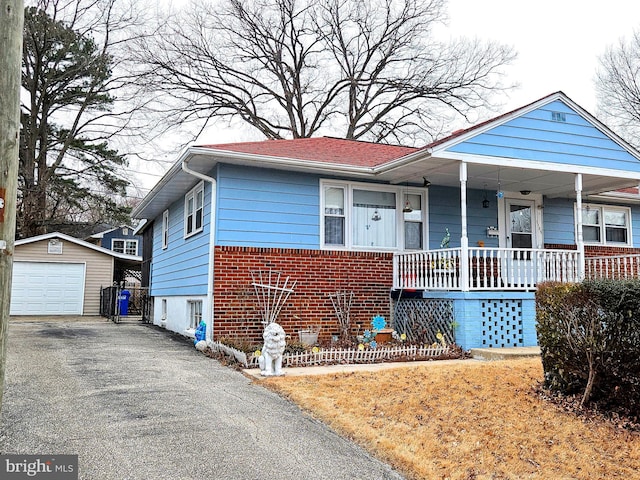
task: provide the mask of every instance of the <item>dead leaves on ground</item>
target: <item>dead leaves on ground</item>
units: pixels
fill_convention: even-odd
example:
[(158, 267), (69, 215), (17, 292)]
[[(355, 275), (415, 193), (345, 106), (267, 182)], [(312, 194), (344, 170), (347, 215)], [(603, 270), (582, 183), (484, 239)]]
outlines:
[(269, 379), (264, 384), (286, 396), (349, 437), (353, 438), (404, 473), (408, 478), (493, 479), (586, 479), (633, 478), (640, 470), (640, 434), (621, 428), (601, 416), (578, 416), (571, 410), (543, 398), (538, 387), (542, 379), (542, 368), (539, 360), (512, 360), (499, 362), (463, 362), (453, 365), (433, 365), (369, 372)]

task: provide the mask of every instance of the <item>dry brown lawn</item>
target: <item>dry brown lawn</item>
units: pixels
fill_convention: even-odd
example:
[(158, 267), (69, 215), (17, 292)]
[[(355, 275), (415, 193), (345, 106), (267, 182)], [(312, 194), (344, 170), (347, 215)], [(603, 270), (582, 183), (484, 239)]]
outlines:
[(453, 365), (433, 365), (360, 373), (346, 373), (315, 376), (269, 378), (264, 385), (284, 395), (339, 432), (361, 444), (379, 458), (392, 465), (410, 479), (640, 479), (640, 434), (618, 428), (604, 420), (580, 418), (539, 397), (535, 390), (542, 380), (541, 362), (536, 359), (490, 362), (463, 362)]

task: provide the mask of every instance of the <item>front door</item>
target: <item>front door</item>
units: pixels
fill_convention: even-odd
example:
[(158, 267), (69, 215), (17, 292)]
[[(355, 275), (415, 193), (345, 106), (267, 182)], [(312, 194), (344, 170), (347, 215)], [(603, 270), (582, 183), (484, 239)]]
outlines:
[(536, 228), (537, 222), (535, 204), (534, 200), (506, 199), (505, 205), (506, 247), (510, 249), (506, 263), (507, 271), (503, 273), (503, 279), (507, 279), (509, 284), (526, 287), (534, 285), (536, 281), (535, 258), (531, 250), (537, 246), (536, 235)]
[(507, 248), (530, 249), (536, 245), (535, 230), (536, 221), (535, 216), (534, 202), (527, 200), (508, 200), (506, 202), (506, 211), (507, 217), (506, 222), (507, 238)]

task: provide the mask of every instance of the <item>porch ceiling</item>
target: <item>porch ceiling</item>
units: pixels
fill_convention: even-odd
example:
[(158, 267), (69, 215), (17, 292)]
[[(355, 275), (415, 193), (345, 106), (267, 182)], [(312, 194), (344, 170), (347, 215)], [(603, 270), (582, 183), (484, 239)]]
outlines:
[[(480, 189), (497, 190), (499, 178), (501, 191), (513, 192), (528, 191), (550, 197), (576, 197), (574, 188), (575, 172), (552, 171), (511, 166), (468, 163), (467, 171), (468, 175), (467, 187), (471, 189)], [(450, 159), (429, 158), (428, 161), (414, 163), (397, 170), (382, 175), (393, 183), (401, 183), (422, 184), (424, 176), (434, 185), (459, 187), (459, 161)], [(640, 180), (627, 177), (608, 176), (583, 173), (583, 195), (590, 195), (617, 190), (622, 188), (639, 186)]]

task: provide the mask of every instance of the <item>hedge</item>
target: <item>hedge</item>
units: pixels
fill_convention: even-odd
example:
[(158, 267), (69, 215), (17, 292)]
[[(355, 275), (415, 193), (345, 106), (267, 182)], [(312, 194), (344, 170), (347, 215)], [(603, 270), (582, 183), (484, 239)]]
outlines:
[(546, 283), (539, 285), (536, 295), (537, 327), (538, 339), (541, 350), (546, 388), (568, 395), (582, 393), (582, 404), (590, 401), (597, 402), (600, 407), (636, 417), (640, 416), (640, 280), (595, 280), (576, 284)]

